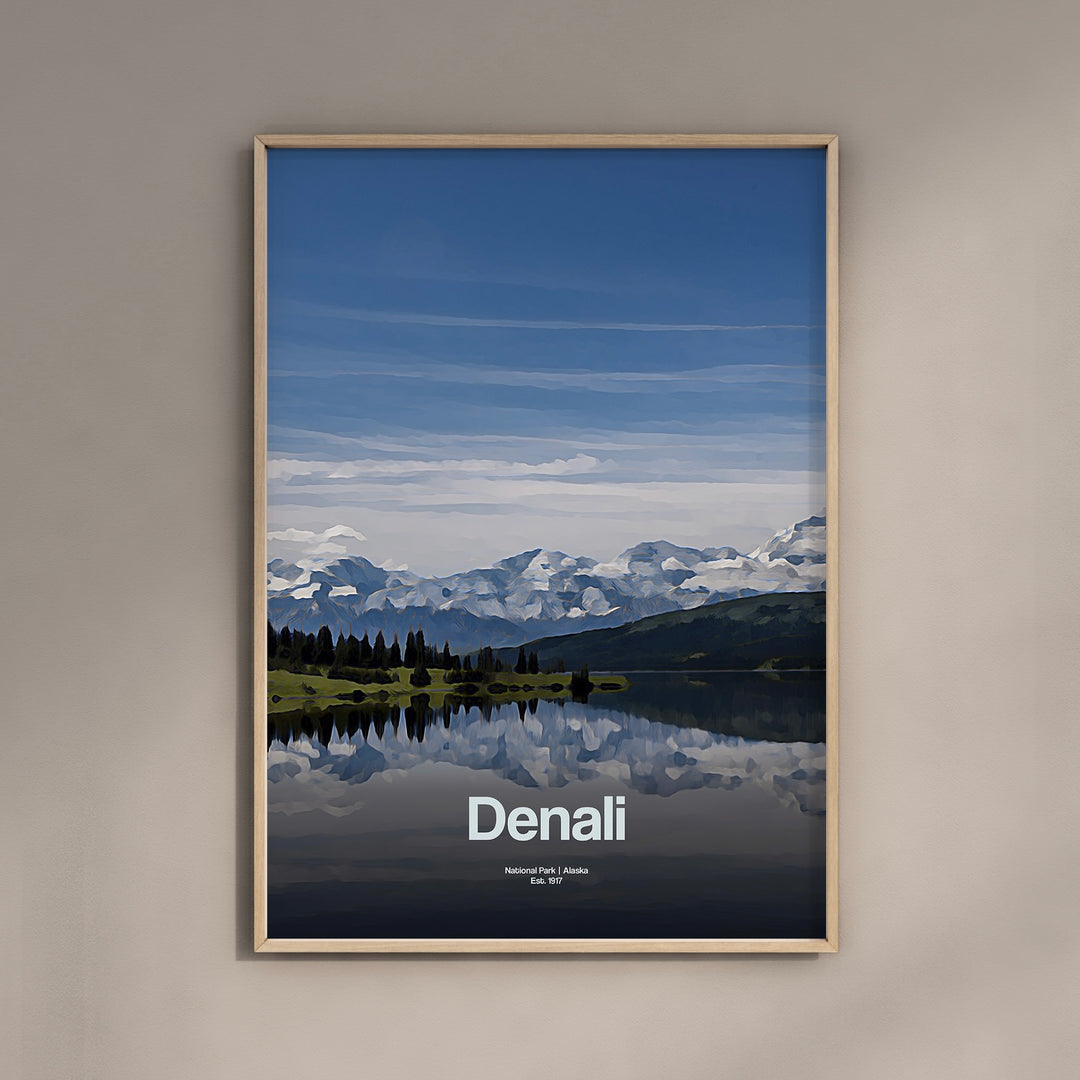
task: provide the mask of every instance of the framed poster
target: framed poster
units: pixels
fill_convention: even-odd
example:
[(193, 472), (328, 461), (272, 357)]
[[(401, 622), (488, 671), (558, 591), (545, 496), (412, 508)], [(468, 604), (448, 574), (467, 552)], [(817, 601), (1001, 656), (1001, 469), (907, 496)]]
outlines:
[(834, 951), (837, 946), (837, 639), (836, 635), (837, 147), (835, 136), (564, 136), (261, 136), (256, 140), (255, 383), (255, 949), (269, 951)]

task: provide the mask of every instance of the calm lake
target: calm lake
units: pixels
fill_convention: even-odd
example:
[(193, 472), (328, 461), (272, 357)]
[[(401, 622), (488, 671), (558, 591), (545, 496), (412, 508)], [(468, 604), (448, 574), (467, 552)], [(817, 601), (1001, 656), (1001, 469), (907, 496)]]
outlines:
[[(824, 937), (825, 927), (825, 676), (816, 673), (636, 673), (624, 692), (591, 694), (587, 702), (535, 700), (499, 705), (475, 702), (434, 708), (420, 695), (407, 710), (366, 703), (322, 711), (271, 715), (267, 756), (268, 788), (269, 933), (273, 937)], [(607, 795), (625, 799), (625, 840), (516, 839), (468, 840), (469, 796), (495, 798), (506, 808), (603, 807)], [(506, 873), (508, 866), (538, 873)]]

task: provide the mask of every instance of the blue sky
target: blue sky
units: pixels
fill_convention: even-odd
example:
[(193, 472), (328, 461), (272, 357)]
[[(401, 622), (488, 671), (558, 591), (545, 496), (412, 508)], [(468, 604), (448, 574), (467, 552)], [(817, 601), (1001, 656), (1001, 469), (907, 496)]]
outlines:
[(275, 150), (269, 151), (269, 523), (271, 532), (319, 533), (342, 524), (365, 538), (335, 541), (372, 560), (428, 573), (466, 569), (536, 546), (608, 558), (636, 542), (660, 538), (694, 546), (731, 544), (744, 550), (824, 505), (824, 152), (783, 150)]

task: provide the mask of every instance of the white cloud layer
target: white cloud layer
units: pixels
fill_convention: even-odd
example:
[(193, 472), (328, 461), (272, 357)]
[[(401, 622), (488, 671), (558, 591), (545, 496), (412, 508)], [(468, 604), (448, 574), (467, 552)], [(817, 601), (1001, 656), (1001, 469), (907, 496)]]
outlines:
[[(277, 483), (271, 489), (271, 523), (279, 532), (315, 523), (323, 527), (342, 522), (360, 528), (370, 541), (359, 554), (376, 563), (388, 559), (424, 574), (444, 574), (491, 563), (508, 555), (538, 547), (597, 557), (616, 554), (641, 541), (662, 539), (693, 547), (730, 545), (746, 552), (769, 539), (778, 526), (816, 514), (825, 500), (823, 475), (810, 473), (743, 482), (574, 483), (574, 478), (453, 476), (430, 474), (430, 482), (340, 481), (327, 493), (325, 480), (308, 486)], [(322, 544), (314, 540), (304, 556), (317, 555)]]
[(335, 559), (347, 555), (361, 554), (360, 545), (367, 541), (367, 537), (356, 529), (342, 524), (336, 524), (320, 532), (292, 527), (269, 531), (267, 535), (267, 553), (269, 559), (282, 558), (290, 562), (309, 568), (321, 562)]
[(268, 476), (270, 480), (288, 481), (298, 477), (334, 480), (416, 477), (423, 474), (454, 475), (483, 475), (491, 477), (513, 477), (579, 475), (595, 470), (601, 463), (596, 457), (577, 453), (573, 457), (532, 464), (526, 462), (489, 459), (412, 460), (408, 459), (365, 459), (338, 461), (309, 460), (290, 458), (273, 458), (268, 463)]

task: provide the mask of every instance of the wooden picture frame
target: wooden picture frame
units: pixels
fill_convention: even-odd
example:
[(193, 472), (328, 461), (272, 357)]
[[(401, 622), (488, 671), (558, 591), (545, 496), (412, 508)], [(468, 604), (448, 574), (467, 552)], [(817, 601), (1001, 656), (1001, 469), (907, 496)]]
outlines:
[[(261, 135), (255, 138), (253, 696), (254, 695), (254, 949), (260, 952), (836, 952), (838, 945), (838, 146), (836, 135)], [(625, 564), (596, 562), (614, 552), (623, 542), (595, 551), (568, 550), (578, 569), (563, 580), (600, 582), (571, 595), (576, 585), (563, 586), (569, 600), (536, 624), (543, 632), (528, 631), (528, 616), (510, 626), (509, 615), (497, 624), (504, 635), (485, 656), (479, 635), (496, 625), (465, 606), (457, 609), (459, 581), (476, 566), (495, 562), (493, 549), (469, 564), (405, 571), (376, 566), (375, 557), (397, 561), (402, 556), (381, 548), (370, 557), (338, 553), (354, 542), (366, 542), (359, 526), (367, 533), (363, 499), (382, 523), (380, 537), (393, 537), (393, 522), (410, 521), (409, 512), (421, 523), (425, 536), (437, 536), (452, 563), (452, 552), (464, 550), (451, 525), (440, 530), (426, 508), (431, 505), (431, 485), (460, 469), (462, 492), (477, 491), (476, 471), (488, 469), (484, 491), (509, 491), (512, 500), (515, 483), (530, 484), (529, 491), (592, 492), (588, 470), (624, 469), (618, 481), (631, 486), (610, 496), (612, 508), (605, 519), (631, 530), (644, 499), (628, 497), (645, 490), (662, 493), (665, 480), (632, 478), (660, 476), (649, 471), (662, 456), (668, 434), (651, 430), (639, 407), (629, 422), (620, 418), (643, 401), (637, 383), (667, 390), (693, 410), (693, 400), (750, 401), (746, 415), (765, 415), (761, 403), (779, 401), (784, 414), (784, 455), (774, 451), (773, 427), (755, 445), (765, 446), (757, 451), (727, 435), (717, 437), (716, 445), (737, 444), (734, 452), (744, 456), (731, 469), (746, 468), (748, 476), (765, 475), (755, 499), (783, 490), (795, 504), (803, 489), (824, 494), (825, 523), (816, 517), (775, 521), (771, 527), (779, 531), (770, 542), (766, 533), (753, 553), (749, 542), (733, 545), (723, 534), (708, 542), (730, 546), (721, 549), (703, 545), (686, 514), (687, 534), (665, 536), (669, 546), (644, 553), (626, 543)], [(616, 700), (646, 676), (635, 668), (629, 675), (609, 675), (609, 690), (601, 705), (594, 703), (603, 697), (586, 666), (577, 686), (584, 687), (584, 705), (567, 696), (571, 693), (557, 672), (539, 672), (546, 656), (572, 638), (567, 620), (577, 617), (598, 633), (612, 635), (623, 616), (602, 587), (605, 573), (624, 594), (651, 612), (650, 603), (662, 613), (642, 616), (654, 636), (673, 631), (684, 610), (690, 625), (702, 613), (721, 620), (718, 651), (707, 656), (750, 656), (749, 647), (734, 643), (734, 610), (721, 605), (741, 602), (739, 618), (755, 619), (757, 609), (745, 605), (789, 602), (792, 627), (782, 646), (761, 647), (784, 650), (811, 622), (818, 628), (823, 617), (824, 671), (800, 652), (747, 660), (739, 690), (723, 700), (761, 699), (762, 724), (784, 711), (810, 718), (806, 732), (824, 725), (824, 745), (812, 735), (800, 741), (797, 723), (781, 739), (754, 739), (755, 727), (710, 731), (690, 725), (685, 746), (669, 733), (676, 729), (647, 717), (669, 714), (628, 705), (622, 714)], [(427, 789), (418, 791), (419, 775), (460, 784), (466, 769), (453, 741), (462, 723), (463, 736), (483, 741), (496, 723), (504, 724), (502, 761), (517, 752), (516, 731), (548, 765), (564, 750), (575, 761), (576, 774), (550, 775), (550, 784), (537, 793), (532, 774), (520, 777), (521, 798), (527, 803), (535, 796), (558, 802), (563, 792), (583, 800), (591, 783), (598, 793), (602, 785), (644, 776), (637, 788), (604, 787), (593, 813), (602, 815), (604, 833), (571, 838), (578, 819), (588, 824), (594, 820), (580, 807), (563, 819), (557, 808), (528, 806), (509, 811), (511, 832), (501, 830), (485, 863), (469, 845), (462, 796), (462, 817), (437, 828), (429, 823), (431, 837), (438, 833), (438, 855), (408, 855), (408, 836), (420, 835), (428, 825), (410, 820), (379, 847), (381, 814), (398, 825), (406, 813), (421, 813)], [(464, 445), (471, 404), (476, 400), (505, 402), (507, 415), (523, 416), (521, 432), (512, 432), (504, 416), (498, 437), (509, 448), (515, 439), (533, 438), (551, 444), (558, 432), (549, 437), (529, 426), (538, 423), (536, 410), (550, 397), (564, 403), (570, 397), (567, 386), (579, 386), (581, 398), (610, 392), (615, 420), (604, 440), (588, 440), (588, 450), (569, 445), (543, 463), (499, 457), (496, 451), (479, 451), (466, 461), (464, 455), (445, 460), (410, 449), (409, 424), (429, 438), (427, 426), (441, 399), (457, 419), (448, 428), (442, 447)], [(782, 313), (799, 308), (747, 286), (744, 294), (739, 273), (728, 267), (716, 280), (732, 283), (728, 301), (716, 300), (720, 287), (688, 299), (676, 258), (684, 252), (696, 268), (708, 265), (692, 221), (676, 242), (662, 234), (678, 222), (678, 207), (660, 214), (657, 222), (637, 218), (638, 246), (631, 244), (629, 227), (620, 234), (617, 213), (635, 208), (646, 198), (645, 186), (659, 205), (669, 206), (678, 193), (665, 194), (669, 166), (681, 161), (687, 171), (677, 173), (692, 206), (719, 205), (712, 189), (722, 156), (762, 171), (741, 173), (732, 165), (733, 212), (725, 233), (703, 227), (700, 233), (710, 241), (722, 235), (732, 247), (715, 252), (717, 260), (743, 258), (751, 267), (746, 280), (765, 281), (768, 274), (778, 275), (794, 293), (807, 296), (805, 310), (814, 312), (803, 320)], [(651, 869), (636, 876), (623, 849), (580, 844), (588, 856), (573, 847), (574, 839), (613, 839), (616, 831), (636, 827), (635, 808), (654, 831), (672, 828), (674, 805), (710, 808), (681, 810), (691, 822), (696, 812), (726, 822), (728, 849), (693, 849), (682, 854), (650, 848)], [(441, 655), (420, 637), (420, 654), (411, 628), (403, 657), (412, 649), (418, 682), (406, 685), (409, 665), (383, 659), (383, 668), (347, 663), (366, 611), (373, 614), (368, 631), (386, 627), (384, 646), (399, 616), (432, 626), (431, 636), (442, 646), (445, 625), (459, 627), (461, 642), (450, 640)], [(633, 355), (620, 361), (627, 370), (614, 370), (615, 360), (566, 362), (550, 371), (544, 369), (544, 341), (560, 336), (566, 343), (583, 331), (596, 342), (603, 334), (634, 340)], [(611, 244), (589, 264), (592, 270), (611, 268), (625, 292), (591, 280), (577, 292), (557, 243)], [(520, 340), (524, 387), (508, 385), (496, 360), (466, 356), (465, 352), (503, 334), (503, 340)], [(650, 763), (619, 749), (619, 715), (641, 719), (635, 747), (658, 745), (666, 737), (680, 746), (646, 778)], [(744, 850), (736, 835), (738, 822), (758, 822), (747, 807), (761, 806), (770, 830), (794, 830), (769, 840), (784, 855)], [(458, 218), (477, 223), (490, 206), (491, 229), (475, 229), (485, 249), (474, 260), (456, 232), (455, 263), (446, 257), (446, 233)], [(469, 797), (469, 823), (479, 841), (495, 831), (498, 798)], [(679, 669), (679, 686), (716, 697), (727, 693), (722, 675), (702, 668)], [(549, 223), (558, 210), (575, 226), (564, 233), (516, 224), (507, 190), (515, 184), (524, 218), (539, 203), (536, 220)], [(725, 928), (758, 926), (751, 910), (755, 905), (778, 913), (775, 926), (811, 926), (816, 932), (768, 933), (725, 933)], [(707, 886), (685, 885), (688, 891), (663, 893), (658, 867), (676, 868), (688, 883), (697, 880), (695, 866), (704, 878), (715, 875), (714, 907)], [(558, 161), (560, 173), (533, 181), (524, 167), (490, 180), (488, 165)], [(759, 481), (712, 480), (721, 464), (697, 453), (690, 438), (682, 452), (701, 464), (701, 485), (751, 486)], [(688, 391), (663, 383), (670, 359), (650, 360), (648, 349), (678, 337), (665, 355), (685, 357), (684, 368), (671, 377), (686, 380)], [(545, 537), (563, 535), (553, 527), (540, 539), (544, 547), (526, 554), (541, 562), (527, 573), (546, 574), (551, 582), (559, 568), (550, 562)], [(363, 222), (343, 225), (341, 247), (331, 218), (345, 207), (364, 205)], [(348, 397), (360, 406), (343, 404), (342, 380), (368, 380), (374, 388), (368, 397)], [(430, 868), (449, 865), (436, 860), (470, 857), (468, 883)], [(462, 314), (434, 301), (452, 295), (486, 298), (478, 307)], [(317, 445), (364, 445), (347, 461), (343, 451), (327, 463), (317, 458)], [(474, 698), (458, 696), (464, 655), (466, 676), (481, 679), (480, 665), (488, 664)], [(434, 589), (433, 581), (444, 584), (439, 602), (449, 605), (443, 622), (437, 604), (407, 606)], [(365, 609), (361, 603), (376, 602), (361, 590), (376, 586), (361, 582), (362, 572), (375, 575), (386, 601)], [(334, 491), (346, 489), (353, 500), (348, 514), (340, 513), (332, 523)], [(656, 513), (656, 536), (669, 522), (684, 521), (676, 504)], [(304, 553), (276, 557), (268, 586), (268, 535), (289, 551)], [(505, 842), (511, 833), (520, 844), (518, 881), (512, 874)], [(614, 431), (642, 432), (641, 447), (624, 450)], [(526, 765), (513, 760), (498, 777), (500, 793)], [(627, 790), (626, 821), (613, 824), (617, 796), (610, 792)], [(531, 296), (536, 302), (529, 310), (515, 311), (503, 295)], [(657, 294), (670, 297), (670, 323), (655, 316)], [(574, 863), (591, 864), (591, 881), (561, 872)], [(491, 754), (464, 778), (474, 785), (495, 759)], [(365, 162), (391, 163), (370, 184), (365, 176)], [(597, 933), (606, 916), (612, 925), (636, 927), (632, 933)], [(616, 638), (590, 638), (589, 648), (619, 650)], [(315, 432), (304, 427), (297, 416), (331, 417)], [(637, 598), (638, 583), (661, 581), (651, 599)], [(514, 243), (533, 245), (528, 259), (499, 239), (508, 232)], [(385, 423), (389, 402), (407, 400), (394, 424)], [(410, 386), (420, 387), (412, 396), (381, 380), (410, 379)], [(545, 259), (562, 273), (558, 280), (539, 280)], [(401, 493), (415, 482), (416, 507), (401, 504)], [(324, 639), (318, 635), (326, 625), (335, 653), (328, 667)], [(754, 228), (761, 228), (761, 268), (752, 251)], [(577, 203), (572, 171), (581, 165), (582, 206)], [(462, 388), (466, 380), (488, 380), (473, 397)], [(350, 433), (376, 427), (380, 438), (355, 440)], [(559, 740), (545, 741), (547, 728), (562, 717)], [(369, 821), (377, 822), (362, 841), (350, 829)], [(343, 259), (348, 288), (341, 286), (332, 262)], [(352, 306), (351, 289), (363, 275), (360, 306)], [(724, 355), (713, 367), (700, 358), (713, 348)], [(735, 362), (737, 350), (729, 342), (742, 341), (750, 360)], [(722, 319), (725, 302), (749, 315)], [(720, 932), (716, 936), (699, 932), (714, 915)], [(403, 909), (412, 903), (413, 886), (422, 896), (407, 921)], [(452, 506), (440, 504), (441, 521), (457, 520)], [(353, 921), (363, 933), (340, 933), (348, 929), (350, 912), (363, 910)], [(359, 419), (344, 421), (348, 408), (369, 410)], [(505, 610), (510, 602), (502, 594), (484, 593)], [(356, 584), (341, 584), (347, 559)], [(313, 833), (305, 822), (325, 822), (326, 833)], [(577, 918), (589, 933), (565, 932)], [(799, 162), (798, 172), (787, 176), (783, 162)], [(372, 222), (387, 222), (385, 235), (376, 236)], [(568, 751), (568, 733), (586, 732)], [(498, 440), (485, 431), (479, 446), (491, 446)], [(505, 674), (501, 683), (489, 670), (493, 661)], [(537, 824), (547, 811), (548, 841)], [(602, 193), (611, 191), (611, 201), (625, 200), (625, 206), (610, 206)], [(286, 370), (280, 357), (288, 354), (297, 370)], [(373, 297), (386, 300), (387, 310), (375, 311)], [(628, 187), (614, 182), (614, 161)], [(618, 888), (635, 891), (624, 906)], [(511, 725), (512, 709), (518, 709), (522, 727)], [(702, 607), (670, 606), (698, 603), (694, 596), (709, 598)], [(495, 511), (485, 502), (476, 521)], [(817, 667), (804, 676), (786, 668)], [(413, 784), (413, 796), (397, 794), (401, 787)], [(381, 906), (363, 907), (376, 892)], [(349, 155), (346, 173), (332, 172)], [(521, 934), (504, 932), (507, 925), (521, 925)], [(321, 178), (314, 163), (324, 163), (329, 171)], [(445, 661), (444, 667), (426, 662), (426, 655)], [(643, 260), (642, 268), (631, 265), (639, 249)], [(767, 862), (775, 887), (758, 864)], [(800, 247), (790, 237), (807, 230)], [(511, 633), (519, 632), (517, 662)], [(421, 689), (422, 669), (433, 682)], [(386, 853), (386, 860), (369, 858), (370, 851)], [(302, 508), (309, 507), (312, 524), (306, 525)], [(600, 218), (605, 232), (589, 232)], [(432, 177), (447, 163), (449, 171), (436, 180)], [(643, 176), (641, 192), (633, 187), (639, 173)], [(380, 688), (371, 678), (392, 678)], [(769, 682), (768, 692), (761, 698), (757, 688)], [(495, 928), (490, 937), (481, 933), (485, 924)], [(408, 721), (408, 713), (420, 709), (422, 716)], [(489, 519), (510, 523), (513, 514)], [(722, 817), (742, 799), (734, 816)], [(273, 410), (276, 425), (268, 425), (268, 410)], [(480, 814), (493, 810), (480, 829)], [(637, 684), (642, 696), (653, 684)], [(268, 686), (277, 699), (268, 706)], [(629, 599), (621, 610), (624, 615), (633, 607)], [(622, 463), (618, 454), (638, 455)], [(417, 314), (427, 300), (432, 310)], [(694, 319), (684, 314), (696, 303)], [(578, 412), (559, 421), (580, 420)], [(596, 446), (608, 446), (611, 460)], [(507, 536), (521, 529), (507, 524)], [(436, 738), (447, 748), (432, 749)], [(637, 540), (653, 540), (649, 530)], [(775, 221), (767, 203), (774, 199)], [(730, 430), (739, 428), (733, 412)], [(604, 759), (605, 745), (616, 747)], [(703, 168), (699, 184), (693, 170)], [(663, 274), (672, 280), (656, 286)], [(273, 466), (268, 466), (268, 453), (274, 453)], [(594, 674), (604, 662), (590, 665)]]

